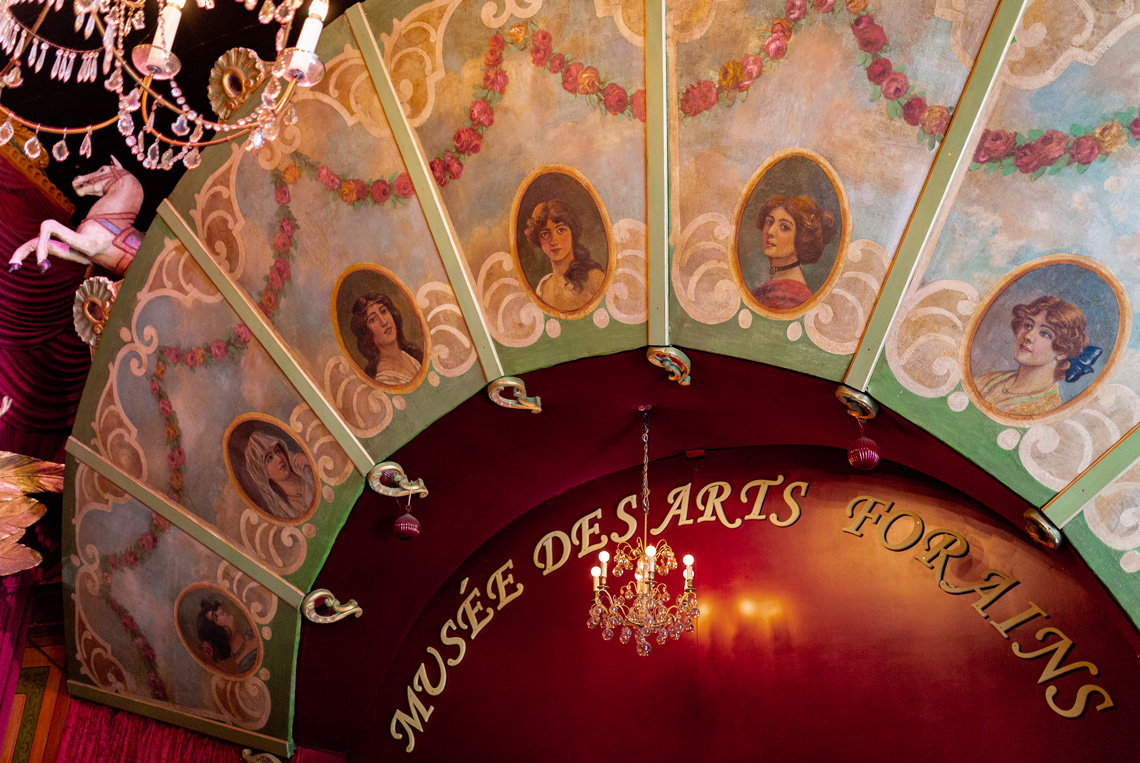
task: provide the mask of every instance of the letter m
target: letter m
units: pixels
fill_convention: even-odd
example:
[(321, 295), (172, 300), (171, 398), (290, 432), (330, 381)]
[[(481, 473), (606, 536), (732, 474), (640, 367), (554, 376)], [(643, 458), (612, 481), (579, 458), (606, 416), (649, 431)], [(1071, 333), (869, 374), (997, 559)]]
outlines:
[(405, 751), (409, 753), (413, 751), (415, 742), (412, 730), (423, 732), (423, 723), (429, 719), (434, 707), (430, 706), (425, 709), (410, 685), (406, 690), (411, 715), (405, 713), (401, 710), (396, 711), (390, 724), (390, 733), (394, 739), (399, 740), (403, 738), (397, 729), (397, 723), (402, 726), (408, 738), (408, 743)]

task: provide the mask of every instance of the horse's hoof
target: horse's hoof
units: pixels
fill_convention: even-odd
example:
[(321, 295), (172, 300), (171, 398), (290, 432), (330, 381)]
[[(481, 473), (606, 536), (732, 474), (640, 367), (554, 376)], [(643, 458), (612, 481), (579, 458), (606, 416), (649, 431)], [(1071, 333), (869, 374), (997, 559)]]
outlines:
[(45, 273), (52, 267), (50, 259), (46, 259), (39, 263), (39, 269), (41, 273)]
[(8, 273), (15, 273), (21, 270), (22, 266), (20, 262), (11, 262), (8, 266)]

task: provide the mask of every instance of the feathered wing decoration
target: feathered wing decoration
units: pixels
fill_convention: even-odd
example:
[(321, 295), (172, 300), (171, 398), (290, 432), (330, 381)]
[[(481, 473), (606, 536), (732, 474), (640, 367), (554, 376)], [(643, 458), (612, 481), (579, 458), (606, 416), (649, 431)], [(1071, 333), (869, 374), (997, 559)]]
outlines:
[[(12, 453), (0, 452), (0, 577), (35, 567), (43, 561), (40, 553), (20, 543), (27, 528), (43, 517), (48, 508), (28, 494), (49, 492), (60, 493), (63, 489), (63, 465)], [(10, 405), (10, 400), (5, 396), (0, 403), (0, 417)]]
[(21, 497), (30, 494), (46, 492), (60, 493), (63, 489), (63, 465), (51, 462), (42, 461), (26, 456), (0, 451), (0, 501)]

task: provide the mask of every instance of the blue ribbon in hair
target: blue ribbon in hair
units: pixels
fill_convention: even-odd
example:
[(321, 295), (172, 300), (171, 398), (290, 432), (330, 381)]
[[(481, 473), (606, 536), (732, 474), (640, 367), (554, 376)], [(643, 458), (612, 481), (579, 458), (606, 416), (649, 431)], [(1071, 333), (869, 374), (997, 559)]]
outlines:
[(1087, 345), (1077, 357), (1069, 360), (1069, 365), (1065, 373), (1065, 381), (1070, 383), (1075, 382), (1085, 375), (1094, 372), (1093, 364), (1101, 357), (1103, 351), (1100, 347)]

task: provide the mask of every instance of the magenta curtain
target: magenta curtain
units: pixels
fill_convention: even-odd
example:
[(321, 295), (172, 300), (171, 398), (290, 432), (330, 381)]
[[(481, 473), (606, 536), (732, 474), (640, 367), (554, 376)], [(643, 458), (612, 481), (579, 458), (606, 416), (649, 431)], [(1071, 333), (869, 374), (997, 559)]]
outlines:
[[(69, 763), (234, 763), (241, 760), (242, 747), (127, 712), (73, 698), (70, 704), (57, 760)], [(347, 759), (345, 755), (316, 750), (300, 749), (291, 759), (292, 763), (344, 763)]]
[(0, 626), (3, 630), (0, 639), (0, 730), (6, 729), (11, 712), (20, 670), (26, 637), (31, 617), (31, 603), (32, 571), (28, 570), (0, 579)]
[(0, 449), (62, 463), (64, 445), (71, 428), (90, 365), (90, 350), (73, 331), (72, 296), (85, 277), (86, 267), (52, 258), (52, 268), (41, 274), (33, 262), (15, 275), (7, 273), (7, 260), (20, 244), (38, 235), (39, 222), (51, 218), (66, 223), (68, 217), (4, 159), (0, 158), (0, 394), (12, 398), (12, 407), (0, 420)]

